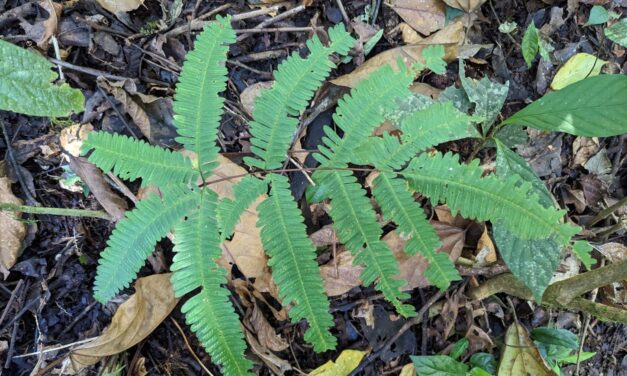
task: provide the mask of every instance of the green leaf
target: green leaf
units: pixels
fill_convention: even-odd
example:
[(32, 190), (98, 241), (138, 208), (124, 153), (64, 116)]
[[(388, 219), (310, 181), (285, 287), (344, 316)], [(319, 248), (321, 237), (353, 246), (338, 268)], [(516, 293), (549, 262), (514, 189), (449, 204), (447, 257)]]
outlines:
[(620, 45), (627, 48), (627, 18), (624, 18), (609, 27), (605, 28), (604, 33), (607, 38)]
[(596, 260), (591, 257), (592, 246), (586, 241), (575, 241), (572, 248), (573, 252), (577, 257), (585, 266), (589, 271), (594, 264), (596, 264)]
[(303, 319), (307, 320), (309, 326), (305, 334), (305, 340), (314, 345), (315, 352), (322, 352), (336, 348), (337, 340), (330, 334), (329, 330), (333, 325), (333, 318), (329, 311), (329, 302), (324, 292), (322, 279), (320, 275), (316, 258), (316, 249), (307, 235), (301, 212), (293, 198), (287, 177), (277, 174), (270, 174), (265, 178), (270, 181), (272, 186), (270, 195), (258, 207), (259, 219), (257, 225), (261, 230), (261, 238), (264, 248), (270, 259), (268, 264), (272, 269), (272, 277), (279, 289), (279, 297), (284, 305), (292, 304), (289, 315), (294, 324)]
[(87, 159), (106, 172), (111, 172), (121, 178), (133, 181), (142, 178), (142, 186), (153, 184), (160, 187), (175, 183), (186, 183), (196, 178), (199, 175), (188, 158), (179, 153), (151, 145), (143, 141), (118, 134), (114, 134), (101, 131), (99, 132), (91, 132), (80, 149), (83, 155), (94, 149)]
[[(536, 301), (540, 302), (543, 294), (549, 283), (559, 263), (561, 252), (561, 248), (554, 238), (535, 240), (529, 239), (523, 240), (516, 236), (499, 222), (494, 222), (493, 227), (493, 236), (500, 253), (512, 273), (528, 287), (533, 293)], [(498, 176), (506, 177), (513, 175), (519, 175), (523, 181), (530, 182), (532, 186), (532, 192), (536, 192), (540, 204), (546, 208), (553, 207), (553, 197), (544, 184), (537, 176), (533, 170), (522, 157), (505, 146), (497, 138), (496, 143), (497, 147), (496, 172)]]
[(627, 133), (627, 76), (619, 75), (602, 75), (594, 77), (590, 77), (572, 84), (558, 91), (548, 94), (524, 108), (506, 120), (501, 124), (514, 124), (525, 125), (547, 131), (558, 131), (580, 136), (597, 137), (607, 137)]
[(469, 340), (466, 338), (462, 338), (462, 339), (456, 342), (453, 346), (450, 353), (450, 357), (456, 360), (460, 358), (468, 348), (470, 344)]
[(579, 227), (558, 223), (565, 212), (551, 208), (545, 208), (538, 203), (538, 198), (532, 192), (532, 185), (528, 182), (521, 182), (519, 177), (514, 175), (503, 178), (492, 175), (483, 176), (483, 171), (477, 159), (468, 164), (460, 164), (457, 156), (450, 153), (443, 155), (438, 153), (432, 157), (424, 154), (411, 161), (409, 165), (401, 174), (407, 178), (410, 188), (427, 196), (434, 202), (444, 202), (454, 211), (460, 211), (461, 216), (483, 220), (500, 220), (511, 231), (523, 239), (541, 239), (556, 235), (561, 243), (566, 243), (579, 231)]
[(437, 74), (446, 74), (446, 61), (444, 60), (445, 50), (443, 45), (432, 45), (427, 47), (422, 50), (422, 56), (425, 61), (425, 65), (433, 72)]
[(493, 124), (501, 109), (507, 97), (509, 86), (509, 82), (502, 84), (492, 81), (485, 77), (478, 81), (465, 76), (463, 60), (460, 60), (459, 73), (462, 86), (471, 102), (475, 104), (474, 116), (479, 118), (483, 125), (483, 129), (484, 135), (487, 131), (489, 126)]
[(368, 55), (384, 34), (384, 30), (382, 29), (376, 33), (367, 41), (363, 44), (364, 55)]
[(80, 90), (70, 88), (67, 84), (58, 85), (50, 83), (57, 78), (57, 74), (52, 70), (54, 66), (45, 59), (39, 55), (0, 39), (0, 75), (1, 79), (0, 90), (0, 110), (6, 110), (34, 116), (67, 117), (73, 112), (78, 113), (83, 110), (84, 97)]
[(433, 356), (410, 356), (411, 359), (416, 369), (418, 376), (465, 376), (468, 370), (468, 366), (455, 360), (449, 356), (439, 355)]
[(588, 20), (583, 26), (588, 26), (597, 25), (605, 23), (609, 21), (609, 13), (603, 6), (599, 5), (594, 5), (591, 9)]
[[(496, 132), (493, 137), (499, 140), (506, 146), (511, 149), (517, 148), (520, 144), (521, 145), (525, 144), (528, 140), (528, 136), (527, 132), (522, 125), (510, 125), (508, 126), (500, 127)], [(488, 145), (494, 147), (494, 141), (489, 139)]]
[(584, 361), (588, 360), (594, 357), (597, 353), (595, 352), (587, 352), (583, 351), (579, 354), (579, 358), (576, 354), (570, 356), (559, 359), (557, 360), (560, 362), (566, 364), (576, 364), (579, 359), (580, 363)]
[(478, 367), (474, 367), (468, 372), (468, 376), (491, 376), (491, 374), (483, 369)]
[(438, 98), (438, 101), (443, 103), (446, 102), (451, 102), (456, 109), (463, 113), (467, 113), (470, 109), (471, 105), (470, 101), (466, 93), (463, 88), (458, 88), (454, 86), (449, 86), (443, 90)]
[(478, 352), (473, 354), (470, 358), (470, 364), (471, 366), (480, 368), (486, 371), (491, 374), (496, 373), (497, 365), (494, 355), (489, 353), (482, 352)]
[(95, 282), (94, 293), (96, 300), (105, 304), (123, 288), (127, 287), (136, 276), (148, 257), (152, 253), (157, 242), (161, 239), (192, 209), (198, 205), (200, 195), (184, 186), (171, 185), (166, 188), (162, 188), (163, 199), (153, 193), (138, 202), (136, 208), (125, 213), (125, 217), (119, 221), (108, 240), (106, 249), (101, 253)]
[(539, 33), (533, 21), (533, 19), (525, 31), (523, 38), (521, 47), (522, 51), (523, 57), (529, 69), (532, 64), (534, 59), (539, 51)]
[(175, 139), (187, 149), (196, 154), (201, 174), (205, 177), (209, 176), (213, 168), (217, 165), (216, 160), (219, 150), (215, 141), (217, 137), (223, 110), (224, 98), (218, 95), (225, 90), (228, 77), (228, 72), (225, 66), (229, 45), (235, 42), (235, 33), (232, 28), (230, 17), (224, 17), (218, 16), (214, 22), (207, 23), (203, 32), (198, 35), (195, 42), (195, 48), (187, 54), (176, 87), (173, 105), (174, 121), (179, 136)]
[(567, 330), (547, 327), (541, 327), (531, 330), (531, 338), (535, 341), (541, 342), (547, 344), (561, 346), (574, 350), (578, 349), (579, 345), (579, 339), (577, 335)]
[(234, 199), (225, 198), (220, 201), (216, 212), (218, 217), (221, 231), (221, 236), (222, 240), (229, 238), (233, 233), (235, 227), (239, 221), (242, 214), (254, 203), (257, 198), (267, 191), (267, 183), (253, 176), (248, 175), (235, 185), (233, 188)]

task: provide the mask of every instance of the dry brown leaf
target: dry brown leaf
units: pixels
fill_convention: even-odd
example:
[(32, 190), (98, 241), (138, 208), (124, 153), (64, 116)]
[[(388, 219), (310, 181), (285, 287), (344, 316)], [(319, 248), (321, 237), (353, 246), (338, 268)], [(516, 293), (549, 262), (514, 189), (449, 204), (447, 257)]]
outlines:
[(105, 9), (114, 14), (124, 12), (128, 12), (136, 9), (143, 4), (144, 0), (97, 0), (98, 3)]
[(444, 27), (446, 18), (446, 5), (440, 0), (391, 0), (385, 3), (390, 6), (402, 19), (414, 29), (424, 35), (428, 35), (435, 31), (442, 29)]
[(260, 309), (257, 304), (253, 304), (252, 311), (248, 311), (246, 319), (254, 329), (260, 345), (272, 351), (277, 352), (283, 351), (289, 347), (288, 342), (283, 338), (277, 334), (275, 330), (267, 320)]
[(140, 357), (133, 365), (130, 370), (129, 375), (132, 376), (148, 376), (148, 373), (146, 369), (145, 362), (146, 359), (144, 357)]
[(58, 20), (63, 8), (62, 4), (53, 2), (52, 0), (42, 0), (37, 4), (48, 13), (48, 17), (45, 19), (37, 22), (32, 25), (24, 20), (21, 25), (25, 32), (27, 37), (35, 42), (40, 49), (45, 50), (47, 49), (50, 38), (56, 33), (59, 21)]
[(416, 376), (416, 371), (415, 367), (413, 363), (409, 363), (402, 367), (402, 368), (399, 374), (399, 376)]
[(477, 9), (487, 1), (485, 0), (442, 0), (451, 7), (462, 10), (469, 13)]
[(529, 375), (540, 376), (556, 375), (548, 366), (530, 337), (527, 331), (522, 325), (515, 323), (510, 326), (506, 333), (504, 348), (498, 370), (498, 375), (507, 376)]
[(89, 123), (84, 124), (75, 124), (68, 127), (62, 129), (59, 136), (59, 142), (62, 148), (71, 155), (75, 157), (80, 157), (80, 149), (84, 140), (86, 139), (89, 133), (93, 131), (93, 126)]
[(591, 157), (597, 153), (599, 149), (599, 142), (598, 138), (594, 137), (593, 138), (587, 137), (577, 137), (573, 142), (572, 150), (574, 156), (572, 162), (572, 167), (581, 166), (585, 165)]
[(484, 225), (484, 230), (477, 244), (475, 258), (476, 256), (476, 266), (486, 266), (495, 263), (497, 260), (497, 255), (495, 247), (493, 242), (488, 233), (487, 229)]
[[(0, 210), (0, 270), (5, 280), (9, 274), (9, 270), (15, 263), (20, 254), (21, 248), (21, 244), (25, 237), (26, 233), (26, 225), (20, 219), (22, 214), (18, 212), (6, 211)], [(17, 205), (22, 205), (22, 201), (13, 194), (11, 188), (11, 182), (9, 178), (4, 175), (3, 161), (0, 161), (0, 203), (5, 203)]]
[(402, 46), (387, 50), (369, 59), (351, 73), (339, 77), (331, 82), (336, 85), (354, 88), (358, 83), (380, 67), (387, 64), (391, 64), (393, 69), (397, 70), (397, 62), (400, 57), (404, 63), (409, 68), (413, 63), (418, 62), (424, 63), (421, 52), (426, 47), (430, 45), (444, 45), (445, 49), (445, 54), (444, 59), (449, 62), (457, 58), (460, 44), (463, 40), (463, 26), (461, 22), (454, 22), (443, 29), (414, 45), (410, 45)]
[[(353, 288), (361, 285), (360, 275), (363, 270), (363, 266), (353, 264), (353, 258), (350, 252), (345, 251), (337, 253), (337, 266), (334, 259), (320, 267), (326, 293), (330, 296), (342, 295)], [(408, 282), (403, 289), (408, 290), (430, 286), (423, 275), (429, 263), (419, 254), (409, 256), (403, 250), (406, 240), (399, 236), (396, 231), (391, 231), (382, 238), (392, 250), (400, 266), (400, 277)], [(450, 256), (451, 260), (455, 261), (460, 256), (464, 245), (465, 233), (462, 228), (451, 226), (444, 223), (431, 221), (443, 244), (437, 252), (447, 252)]]
[(114, 221), (117, 221), (124, 217), (125, 212), (128, 208), (126, 201), (114, 192), (104, 178), (101, 170), (93, 164), (83, 157), (77, 157), (69, 156), (70, 164), (71, 168), (89, 188), (91, 192), (97, 200)]
[(627, 246), (620, 243), (613, 242), (604, 244), (597, 248), (610, 262), (615, 263), (621, 262), (627, 258)]
[(260, 344), (252, 333), (245, 329), (245, 334), (246, 340), (250, 347), (253, 353), (259, 357), (270, 369), (274, 375), (284, 375), (286, 371), (291, 371), (292, 367), (289, 362), (279, 357)]
[(244, 89), (240, 95), (240, 100), (244, 109), (249, 116), (252, 116), (255, 106), (255, 102), (259, 95), (264, 91), (270, 88), (275, 81), (264, 81), (262, 82), (258, 82), (249, 86), (245, 89)]
[(416, 44), (423, 40), (424, 38), (419, 35), (413, 28), (406, 23), (402, 22), (398, 26), (401, 32), (402, 39), (404, 43), (409, 45), (412, 44)]
[(160, 274), (139, 278), (135, 284), (135, 293), (125, 302), (119, 306), (108, 328), (98, 337), (93, 341), (72, 350), (66, 362), (69, 370), (77, 372), (87, 366), (97, 363), (101, 358), (120, 353), (135, 345), (151, 334), (158, 325), (171, 313), (178, 301), (175, 297), (170, 281), (171, 272), (166, 274)]

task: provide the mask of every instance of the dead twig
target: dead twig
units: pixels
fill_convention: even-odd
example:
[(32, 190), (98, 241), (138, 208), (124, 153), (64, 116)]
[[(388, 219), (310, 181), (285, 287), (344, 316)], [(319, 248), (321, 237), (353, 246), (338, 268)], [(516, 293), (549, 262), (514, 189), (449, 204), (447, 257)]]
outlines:
[[(289, 10), (279, 14), (260, 23), (252, 29), (262, 29), (279, 21), (292, 16), (304, 10), (306, 6), (302, 5), (293, 8)], [(240, 42), (248, 38), (252, 34), (248, 33), (237, 37), (237, 42)]]
[(128, 77), (119, 76), (102, 71), (91, 68), (84, 67), (76, 65), (60, 60), (53, 58), (48, 58), (49, 61), (62, 67), (79, 72), (93, 76), (97, 77), (101, 76), (108, 79), (115, 80), (128, 80), (137, 81), (137, 79), (133, 79)]

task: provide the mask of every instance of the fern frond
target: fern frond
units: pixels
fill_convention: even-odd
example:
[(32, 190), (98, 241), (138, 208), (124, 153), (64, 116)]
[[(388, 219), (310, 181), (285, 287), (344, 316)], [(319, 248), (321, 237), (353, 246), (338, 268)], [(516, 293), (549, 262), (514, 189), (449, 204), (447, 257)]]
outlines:
[(546, 238), (553, 234), (557, 236), (560, 244), (565, 244), (581, 229), (577, 227), (559, 222), (565, 212), (551, 208), (546, 208), (539, 203), (537, 195), (530, 195), (533, 186), (528, 182), (520, 182), (520, 178), (515, 175), (501, 178), (494, 175), (482, 177), (483, 171), (479, 166), (479, 160), (474, 160), (468, 165), (460, 164), (457, 156), (450, 153), (443, 155), (439, 153), (432, 157), (424, 154), (412, 161), (402, 174), (408, 180), (410, 188), (424, 194), (435, 202), (444, 202), (454, 211), (459, 211), (462, 216), (482, 220), (500, 220), (512, 233), (523, 239), (533, 239)]
[(375, 282), (375, 287), (382, 292), (386, 299), (392, 303), (400, 314), (406, 317), (415, 315), (415, 311), (411, 305), (402, 304), (402, 300), (410, 298), (408, 294), (400, 291), (400, 288), (406, 284), (405, 280), (393, 278), (399, 274), (399, 266), (392, 252), (386, 244), (380, 239), (382, 231), (377, 222), (375, 213), (361, 186), (349, 170), (317, 170), (320, 183), (330, 188), (331, 207), (330, 214), (334, 222), (333, 226), (340, 240), (353, 255), (355, 264), (363, 264), (365, 267), (360, 277), (365, 286)]
[(376, 127), (383, 122), (385, 113), (392, 111), (397, 105), (396, 99), (408, 97), (411, 93), (408, 88), (413, 79), (402, 62), (399, 66), (399, 72), (394, 72), (390, 65), (384, 65), (358, 84), (350, 93), (339, 100), (336, 111), (333, 115), (334, 124), (344, 133), (342, 138), (331, 127), (324, 127), (325, 135), (319, 148), (320, 153), (313, 155), (324, 166), (339, 166), (352, 160), (356, 149), (368, 139)]
[(221, 236), (222, 240), (229, 238), (233, 233), (234, 229), (238, 222), (243, 212), (250, 207), (257, 198), (267, 191), (267, 184), (265, 181), (258, 179), (253, 176), (248, 175), (233, 187), (234, 199), (226, 198), (222, 199), (219, 203), (216, 212), (221, 230)]
[(252, 363), (243, 356), (246, 346), (239, 322), (239, 317), (235, 312), (229, 299), (229, 291), (221, 286), (227, 282), (225, 271), (216, 264), (216, 260), (221, 256), (220, 239), (216, 217), (217, 195), (209, 189), (204, 189), (201, 195), (199, 208), (191, 213), (186, 220), (175, 226), (174, 250), (175, 254), (171, 268), (173, 272), (171, 279), (176, 296), (180, 297), (201, 287), (199, 292), (189, 299), (187, 303), (182, 307), (186, 320), (214, 361), (222, 366), (226, 375), (249, 375), (248, 370), (252, 368)]
[(375, 198), (380, 205), (385, 218), (394, 222), (398, 225), (398, 231), (403, 236), (409, 238), (404, 249), (407, 254), (412, 255), (419, 253), (429, 262), (425, 275), (430, 283), (441, 289), (446, 289), (452, 281), (461, 279), (455, 267), (447, 255), (442, 254), (446, 257), (437, 256), (437, 249), (441, 244), (439, 237), (424, 215), (424, 211), (407, 190), (405, 181), (394, 177), (394, 173), (382, 172), (374, 179), (372, 193)]
[(245, 161), (248, 165), (264, 169), (273, 169), (280, 168), (282, 163), (287, 158), (287, 152), (297, 127), (298, 121), (297, 117), (310, 101), (314, 93), (335, 65), (328, 57), (334, 52), (345, 56), (354, 43), (354, 40), (341, 24), (329, 29), (329, 34), (331, 41), (329, 46), (325, 47), (316, 36), (306, 42), (310, 52), (308, 58), (304, 59), (300, 57), (298, 51), (294, 53), (280, 65), (274, 73), (275, 83), (271, 89), (263, 92), (256, 101), (253, 117), (254, 121), (250, 122), (251, 144), (251, 150), (260, 160), (246, 157)]
[(107, 246), (101, 254), (97, 271), (94, 290), (95, 297), (99, 302), (106, 303), (123, 288), (128, 287), (129, 283), (134, 279), (149, 255), (153, 252), (155, 244), (162, 238), (193, 208), (198, 205), (199, 194), (184, 186), (176, 185), (170, 185), (162, 190), (163, 198), (151, 193), (144, 199), (138, 202), (136, 208), (126, 213), (125, 217), (117, 224), (107, 242)]
[(320, 352), (334, 349), (337, 343), (336, 339), (330, 334), (329, 329), (334, 326), (333, 318), (329, 311), (329, 303), (323, 288), (323, 282), (318, 269), (315, 248), (306, 233), (306, 229), (302, 217), (292, 195), (287, 177), (276, 174), (271, 174), (266, 177), (271, 183), (271, 192), (268, 198), (258, 205), (259, 220), (257, 224), (261, 229), (261, 239), (265, 250), (270, 257), (268, 264), (272, 269), (272, 276), (279, 289), (280, 297), (284, 304), (296, 303), (288, 313), (294, 324), (302, 319), (307, 320), (309, 327), (305, 333), (305, 340), (313, 345), (315, 351)]
[(193, 152), (197, 155), (200, 172), (205, 178), (216, 165), (215, 160), (219, 151), (215, 141), (218, 133), (224, 100), (219, 94), (225, 90), (228, 72), (225, 63), (230, 44), (235, 43), (235, 33), (231, 27), (230, 18), (218, 16), (215, 21), (207, 23), (203, 32), (199, 34), (196, 40), (194, 49), (186, 55), (186, 60), (182, 68), (176, 88), (173, 105), (174, 117), (174, 124), (179, 135), (176, 140), (184, 145), (185, 149)]
[(91, 132), (88, 137), (83, 143), (81, 150), (84, 155), (90, 150), (94, 149), (87, 159), (106, 172), (111, 172), (121, 178), (132, 181), (138, 178), (142, 178), (142, 186), (153, 184), (160, 187), (178, 183), (186, 183), (197, 177), (197, 173), (188, 158), (179, 153), (151, 145), (143, 141), (121, 135), (104, 132)]

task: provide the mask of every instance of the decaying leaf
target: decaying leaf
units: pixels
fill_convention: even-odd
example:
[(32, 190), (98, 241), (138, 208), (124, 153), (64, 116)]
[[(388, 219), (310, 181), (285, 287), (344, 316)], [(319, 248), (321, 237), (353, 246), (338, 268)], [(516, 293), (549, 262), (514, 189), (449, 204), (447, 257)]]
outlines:
[(178, 301), (175, 297), (170, 281), (171, 272), (166, 274), (160, 274), (139, 278), (135, 284), (135, 292), (126, 302), (119, 306), (109, 326), (99, 337), (88, 343), (72, 350), (69, 356), (65, 361), (67, 365), (66, 371), (77, 372), (87, 366), (97, 363), (101, 358), (120, 353), (135, 345), (152, 333), (157, 326), (171, 313)]
[[(353, 258), (350, 252), (345, 251), (337, 253), (337, 261), (333, 260), (326, 264), (321, 266), (321, 273), (323, 278), (325, 291), (330, 296), (335, 296), (343, 294), (356, 287), (361, 285), (360, 275), (363, 270), (362, 266), (353, 264)], [(409, 256), (402, 250), (407, 240), (398, 235), (396, 231), (391, 231), (383, 237), (386, 242), (393, 252), (400, 266), (400, 277), (408, 281), (404, 289), (408, 290), (431, 286), (423, 275), (429, 263), (419, 254)], [(444, 223), (432, 221), (431, 225), (435, 228), (443, 244), (437, 251), (448, 253), (454, 262), (459, 257), (464, 245), (465, 233), (462, 228), (451, 226)]]
[(498, 371), (498, 376), (518, 376), (523, 375), (546, 376), (555, 374), (546, 363), (530, 338), (528, 332), (522, 325), (516, 323), (511, 325), (507, 331), (505, 339), (504, 349)]
[(554, 90), (559, 90), (569, 85), (589, 77), (596, 76), (600, 74), (602, 66), (608, 62), (593, 55), (585, 53), (578, 53), (570, 58), (557, 72), (551, 83), (551, 88)]
[(493, 263), (497, 261), (497, 256), (495, 247), (493, 242), (487, 230), (487, 227), (484, 227), (484, 230), (478, 242), (476, 250), (476, 266), (485, 266)]
[(98, 4), (99, 4), (105, 9), (114, 14), (124, 12), (128, 12), (136, 9), (143, 4), (144, 0), (97, 0)]
[(47, 50), (50, 38), (56, 33), (59, 21), (59, 17), (63, 9), (63, 4), (54, 2), (51, 0), (43, 0), (38, 2), (38, 5), (48, 13), (48, 17), (31, 25), (31, 24), (25, 21), (21, 22), (21, 26), (24, 30), (28, 38), (33, 40), (41, 50)]
[(334, 85), (350, 87), (353, 88), (363, 79), (383, 65), (390, 64), (396, 69), (398, 58), (402, 59), (403, 63), (409, 68), (413, 63), (418, 62), (423, 63), (425, 62), (422, 56), (422, 50), (426, 47), (432, 45), (443, 45), (445, 49), (445, 53), (444, 60), (449, 62), (457, 58), (460, 44), (463, 42), (463, 26), (461, 22), (453, 22), (443, 29), (413, 45), (402, 46), (384, 51), (369, 59), (360, 66), (350, 73), (339, 77), (331, 81)]
[(408, 24), (414, 29), (424, 35), (428, 35), (435, 31), (442, 29), (445, 25), (446, 13), (446, 8), (444, 3), (439, 0), (390, 0), (387, 4)]
[(366, 351), (352, 350), (344, 350), (334, 362), (330, 360), (326, 363), (310, 372), (308, 376), (347, 376), (358, 366), (362, 359), (367, 353)]
[(415, 367), (413, 363), (409, 363), (402, 367), (402, 368), (399, 374), (399, 376), (416, 376), (416, 371)]
[[(1, 236), (0, 247), (0, 271), (6, 280), (9, 273), (8, 271), (15, 263), (21, 251), (21, 244), (26, 234), (26, 226), (24, 222), (20, 221), (21, 213), (0, 210), (0, 232)], [(11, 182), (4, 172), (4, 161), (0, 161), (0, 203), (5, 203), (18, 205), (22, 205), (22, 201), (13, 194), (11, 190)]]
[(59, 142), (61, 146), (66, 152), (75, 157), (80, 157), (80, 149), (84, 140), (85, 140), (89, 133), (93, 131), (93, 126), (89, 123), (85, 124), (74, 124), (70, 126), (63, 128), (60, 133), (59, 138)]
[(255, 102), (259, 95), (264, 91), (270, 88), (275, 81), (261, 81), (253, 84), (244, 89), (240, 95), (240, 100), (244, 109), (249, 116), (253, 115)]
[(598, 152), (600, 144), (598, 138), (594, 137), (577, 137), (573, 142), (572, 148), (574, 157), (573, 156), (572, 163), (573, 167), (580, 165), (582, 166), (586, 164), (590, 158)]
[(486, 0), (442, 0), (451, 7), (462, 10), (469, 13), (479, 8), (482, 4), (486, 2)]
[(617, 263), (627, 259), (627, 246), (623, 245), (624, 244), (614, 242), (610, 242), (602, 245), (597, 248), (603, 255), (606, 258), (613, 263)]
[(291, 371), (292, 367), (289, 362), (281, 358), (270, 351), (259, 343), (252, 333), (247, 330), (245, 330), (246, 341), (249, 345), (253, 353), (259, 357), (267, 367), (271, 370), (271, 374), (278, 375), (284, 375), (287, 371)]
[(289, 345), (286, 340), (276, 333), (275, 329), (271, 325), (264, 316), (263, 313), (257, 304), (253, 304), (252, 310), (247, 313), (247, 317), (246, 319), (255, 330), (258, 339), (261, 346), (265, 347), (270, 350), (275, 352), (279, 352), (287, 349)]

